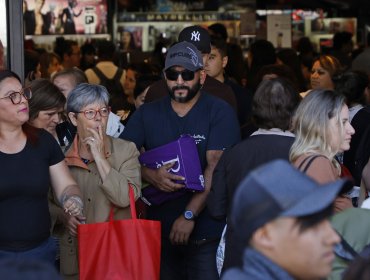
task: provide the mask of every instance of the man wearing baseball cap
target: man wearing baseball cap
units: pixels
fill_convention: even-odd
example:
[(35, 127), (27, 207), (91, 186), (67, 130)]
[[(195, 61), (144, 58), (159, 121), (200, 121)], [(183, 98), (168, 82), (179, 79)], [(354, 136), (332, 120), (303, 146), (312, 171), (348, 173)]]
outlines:
[(333, 203), (339, 192), (351, 183), (342, 179), (326, 185), (320, 185), (296, 169), (285, 160), (275, 160), (255, 170), (244, 179), (235, 194), (232, 207), (231, 222), (234, 226), (239, 239), (246, 244), (242, 268), (233, 268), (226, 271), (223, 276), (222, 280), (259, 280), (280, 279), (284, 280), (297, 279), (323, 279), (331, 273), (331, 266), (334, 259), (334, 246), (340, 242), (340, 238), (332, 228), (328, 219), (333, 209)]
[(147, 207), (147, 218), (162, 221), (161, 280), (208, 280), (218, 279), (215, 259), (218, 245), (224, 225), (224, 221), (212, 219), (205, 204), (206, 199), (210, 189), (213, 171), (224, 149), (228, 148), (240, 141), (240, 131), (235, 111), (227, 104), (218, 98), (212, 96), (202, 89), (206, 76), (203, 66), (202, 55), (194, 45), (185, 41), (174, 45), (169, 49), (165, 62), (164, 73), (167, 95), (159, 100), (142, 105), (131, 117), (121, 137), (135, 143), (138, 149), (144, 147), (146, 151), (153, 149), (176, 140), (182, 135), (187, 134), (192, 136), (197, 144), (198, 153), (204, 177), (205, 191), (200, 193), (182, 192), (185, 178), (168, 172), (175, 163), (168, 163), (156, 169), (152, 169), (142, 166), (142, 178), (157, 189), (164, 192), (179, 192), (177, 197), (165, 202)]
[[(179, 42), (183, 42), (183, 41), (192, 43), (200, 52), (202, 56), (204, 66), (207, 63), (209, 55), (211, 51), (211, 41), (210, 36), (207, 30), (197, 25), (184, 28), (179, 34), (178, 39)], [(210, 94), (222, 99), (225, 101), (237, 111), (237, 102), (234, 94), (230, 86), (227, 85), (207, 75), (202, 88)], [(165, 80), (160, 80), (160, 81), (153, 83), (149, 88), (146, 95), (145, 102), (150, 102), (159, 99), (159, 98), (167, 95)]]

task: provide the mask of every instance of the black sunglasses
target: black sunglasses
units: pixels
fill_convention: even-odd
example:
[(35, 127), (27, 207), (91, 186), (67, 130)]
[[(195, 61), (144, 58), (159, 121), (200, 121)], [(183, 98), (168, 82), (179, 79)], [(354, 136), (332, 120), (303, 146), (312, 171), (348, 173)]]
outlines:
[(194, 79), (195, 73), (195, 72), (189, 70), (177, 71), (171, 69), (167, 69), (165, 72), (166, 76), (167, 79), (171, 81), (177, 81), (177, 80), (180, 74), (182, 78), (185, 81), (190, 81)]

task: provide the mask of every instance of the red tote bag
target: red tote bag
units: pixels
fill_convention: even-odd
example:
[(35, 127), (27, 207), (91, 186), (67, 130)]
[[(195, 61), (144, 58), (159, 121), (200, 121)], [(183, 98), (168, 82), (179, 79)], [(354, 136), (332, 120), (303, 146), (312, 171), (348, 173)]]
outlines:
[(137, 219), (135, 205), (133, 188), (129, 185), (130, 206), (132, 219), (122, 220), (113, 220), (113, 207), (111, 208), (109, 222), (90, 224), (82, 224), (78, 226), (79, 271), (81, 280), (158, 280), (160, 273), (161, 228), (160, 222), (156, 221)]

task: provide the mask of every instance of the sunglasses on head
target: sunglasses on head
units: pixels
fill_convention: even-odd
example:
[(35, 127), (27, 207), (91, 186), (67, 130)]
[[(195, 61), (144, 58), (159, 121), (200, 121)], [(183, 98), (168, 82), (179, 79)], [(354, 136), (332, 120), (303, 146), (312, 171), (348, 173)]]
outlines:
[(195, 73), (195, 72), (189, 70), (177, 71), (176, 71), (172, 69), (168, 69), (165, 71), (166, 77), (167, 79), (171, 81), (177, 81), (177, 80), (180, 74), (182, 78), (185, 81), (190, 81), (194, 79)]

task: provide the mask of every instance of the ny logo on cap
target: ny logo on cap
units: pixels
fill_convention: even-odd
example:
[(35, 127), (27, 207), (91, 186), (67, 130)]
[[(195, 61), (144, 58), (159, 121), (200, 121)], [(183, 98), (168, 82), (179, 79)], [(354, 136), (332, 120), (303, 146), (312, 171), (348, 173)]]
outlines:
[(198, 31), (193, 31), (191, 34), (191, 40), (194, 41), (200, 41), (200, 32)]

